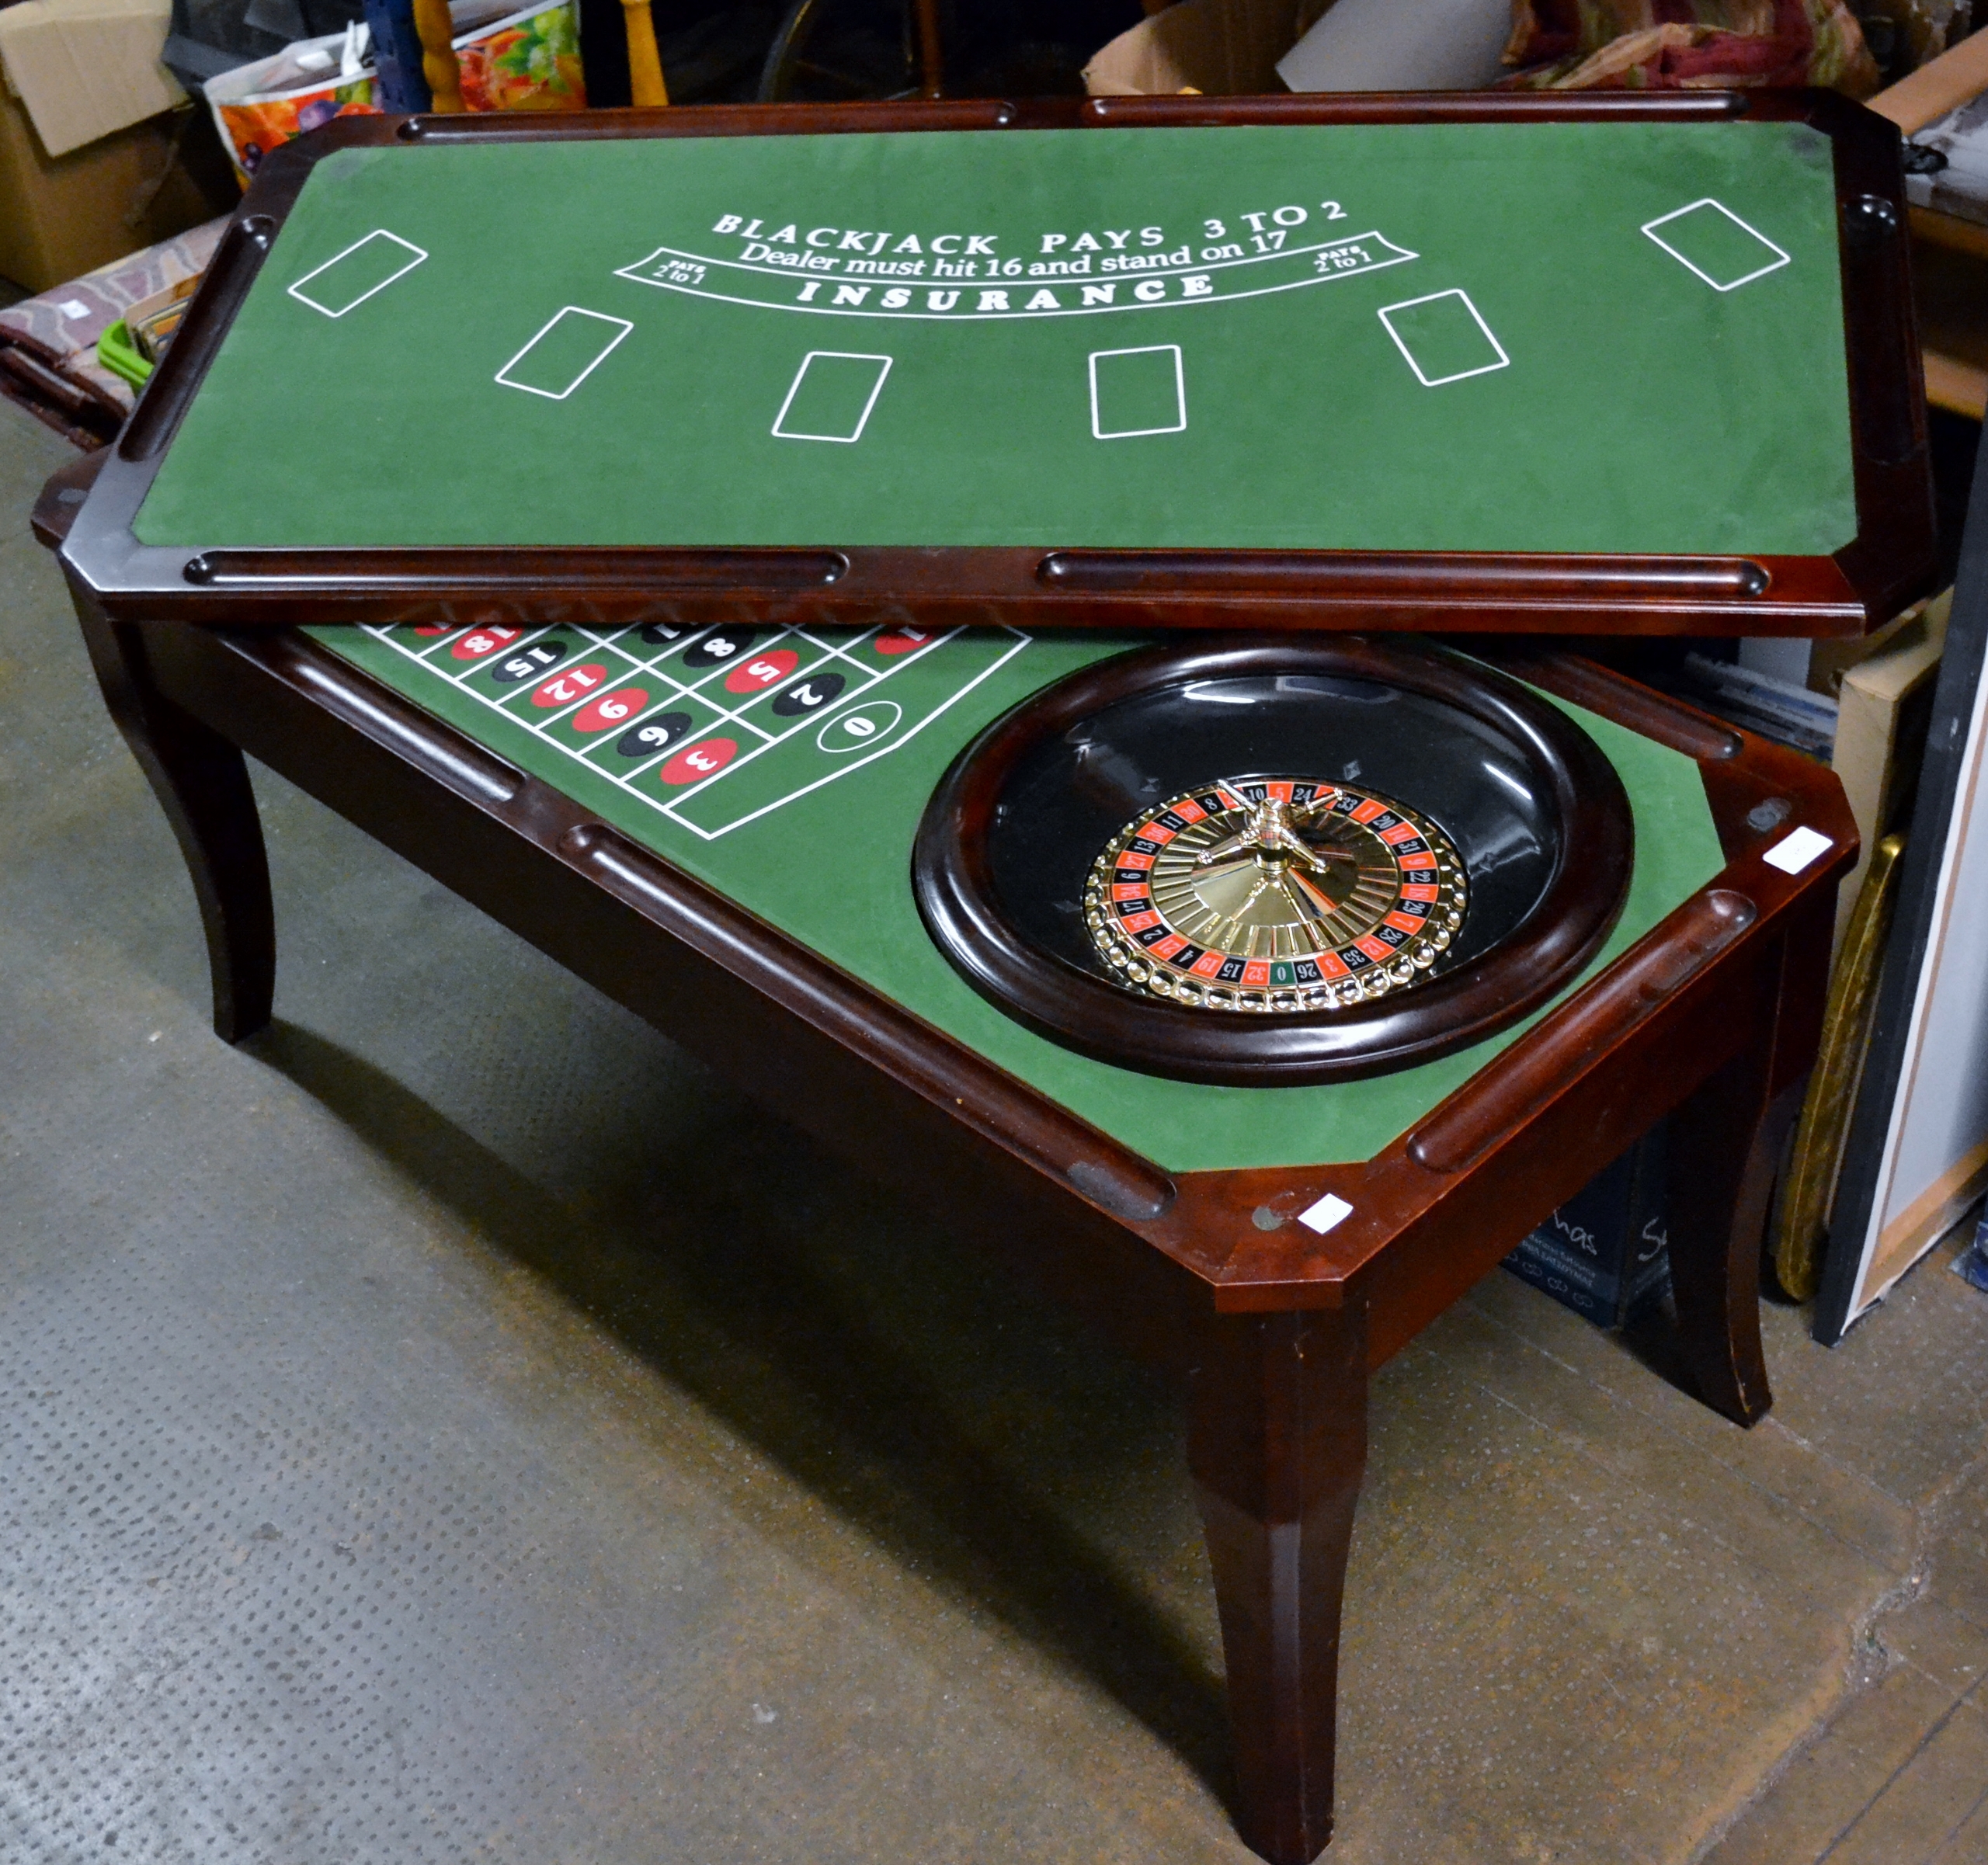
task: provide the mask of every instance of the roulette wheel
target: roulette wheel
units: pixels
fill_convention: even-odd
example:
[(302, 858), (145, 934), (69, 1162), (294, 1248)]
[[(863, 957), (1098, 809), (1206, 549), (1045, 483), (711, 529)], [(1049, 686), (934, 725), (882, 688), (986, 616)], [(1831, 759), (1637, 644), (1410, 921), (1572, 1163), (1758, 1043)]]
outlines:
[(915, 845), (913, 880), (926, 928), (953, 965), (980, 994), (1043, 1035), (1094, 1058), (1176, 1079), (1257, 1086), (1357, 1078), (1432, 1060), (1509, 1027), (1566, 985), (1615, 924), (1630, 879), (1634, 842), (1628, 801), (1613, 766), (1569, 715), (1519, 682), (1446, 651), (1342, 636), (1137, 651), (1081, 671), (999, 718), (961, 753), (932, 797)]

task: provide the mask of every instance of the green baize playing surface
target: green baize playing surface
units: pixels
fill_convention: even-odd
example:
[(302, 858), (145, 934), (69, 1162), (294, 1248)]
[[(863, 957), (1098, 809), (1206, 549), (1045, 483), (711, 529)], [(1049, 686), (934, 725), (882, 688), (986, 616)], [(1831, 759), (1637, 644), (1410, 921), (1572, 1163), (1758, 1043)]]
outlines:
[(187, 546), (711, 545), (1180, 547), (1828, 554), (1856, 534), (1830, 144), (1801, 124), (1595, 123), (1237, 127), (711, 138), (342, 150), (316, 165), (171, 446), (135, 526), (145, 544)]
[[(1264, 1089), (1189, 1085), (1097, 1063), (1034, 1035), (971, 991), (933, 945), (918, 914), (909, 876), (912, 846), (925, 804), (951, 759), (982, 728), (1054, 679), (1135, 643), (1067, 634), (1032, 640), (1015, 630), (628, 630), (606, 633), (568, 625), (500, 637), (491, 629), (314, 628), (315, 638), (867, 985), (1169, 1171), (1349, 1162), (1375, 1155), (1531, 1025), (1420, 1068), (1356, 1083)], [(1587, 975), (1614, 959), (1724, 866), (1697, 766), (1689, 759), (1580, 709), (1566, 706), (1621, 773), (1635, 814), (1635, 867), (1622, 919)], [(499, 679), (513, 662), (531, 669), (523, 677)]]

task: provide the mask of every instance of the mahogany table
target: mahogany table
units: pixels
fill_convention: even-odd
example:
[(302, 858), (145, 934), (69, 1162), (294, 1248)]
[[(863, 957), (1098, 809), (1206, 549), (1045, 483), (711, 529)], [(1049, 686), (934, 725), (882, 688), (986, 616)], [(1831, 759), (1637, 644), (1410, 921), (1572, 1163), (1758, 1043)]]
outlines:
[[(217, 1033), (238, 1041), (270, 1016), (274, 916), (245, 755), (280, 773), (829, 1144), (919, 1194), (1180, 1381), (1223, 1629), (1242, 1836), (1274, 1865), (1303, 1865), (1329, 1838), (1340, 1594), (1364, 1450), (1368, 1377), (1627, 1146), (1667, 1117), (1670, 1254), (1682, 1344), (1703, 1401), (1741, 1425), (1768, 1407), (1756, 1305), (1759, 1250), (1780, 1137), (1817, 1044), (1837, 879), (1856, 849), (1840, 788), (1820, 767), (1521, 634), (1855, 634), (1924, 590), (1934, 544), (1895, 129), (1826, 93), (1048, 100), (339, 122), (271, 155), (119, 443), (51, 485), (36, 523), (61, 554), (104, 696), (180, 839), (207, 928)], [(1232, 953), (1149, 1004), (1081, 970), (992, 937), (968, 842), (1002, 807), (954, 753), (1020, 707), (1055, 737), (1064, 698), (1131, 691), (1163, 630), (1182, 666), (1326, 667), (1311, 690), (1393, 701), (1386, 666), (1441, 664), (1448, 691), (1517, 693), (1560, 753), (1537, 765), (1557, 809), (1561, 934), (1417, 985), (1403, 953), (1438, 887), (1410, 894), (1373, 953), (1404, 981), (1401, 1044), (1338, 983), (1256, 1021), (1265, 1042), (1171, 1041)], [(1126, 805), (1121, 863), (1149, 810), (1219, 773), (1202, 769)], [(1471, 662), (1367, 637), (1384, 629), (1479, 641)], [(1100, 837), (1049, 905), (1076, 922)]]
[[(1142, 1150), (882, 990), (614, 825), (522, 738), (453, 723), (394, 675), (378, 634), (374, 671), (356, 663), (356, 630), (206, 629), (107, 609), (72, 568), (78, 616), (110, 711), (152, 783), (186, 856), (208, 939), (217, 1033), (236, 1042), (269, 1019), (276, 951), (269, 877), (244, 754), (276, 770), (688, 1048), (770, 1109), (940, 1208), (1184, 1387), (1192, 1467), (1218, 1597), (1235, 1734), (1239, 1830), (1275, 1865), (1302, 1865), (1330, 1836), (1336, 1657), (1343, 1573), (1364, 1460), (1368, 1376), (1495, 1266), (1532, 1227), (1661, 1117), (1671, 1117), (1669, 1235), (1681, 1340), (1704, 1402), (1743, 1425), (1769, 1407), (1756, 1302), (1760, 1247), (1779, 1137), (1817, 1043), (1837, 879), (1854, 858), (1856, 834), (1834, 777), (1800, 756), (1712, 721), (1583, 658), (1544, 649), (1500, 649), (1505, 669), (1577, 710), (1596, 735), (1669, 761), (1704, 816), (1715, 869), (1662, 901), (1531, 1026), (1448, 1067), (1385, 1142), (1327, 1164), (1180, 1162), (1159, 1145)], [(45, 542), (60, 542), (101, 456), (51, 481), (36, 521)], [(969, 706), (895, 761), (943, 760), (974, 723)], [(1277, 1096), (1411, 1092), (1420, 1073), (1332, 1089), (1193, 1090)], [(402, 660), (475, 632), (461, 617), (406, 648)], [(909, 818), (889, 860), (909, 896)]]

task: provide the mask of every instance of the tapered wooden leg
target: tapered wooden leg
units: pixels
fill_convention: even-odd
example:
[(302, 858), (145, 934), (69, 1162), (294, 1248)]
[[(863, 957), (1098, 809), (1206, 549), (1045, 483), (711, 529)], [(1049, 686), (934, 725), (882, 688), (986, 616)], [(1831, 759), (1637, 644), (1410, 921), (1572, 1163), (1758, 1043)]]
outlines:
[(1736, 1422), (1749, 1426), (1766, 1415), (1771, 1404), (1760, 1327), (1759, 1289), (1761, 1254), (1780, 1144), (1786, 1132), (1789, 1097), (1770, 1100), (1771, 1052), (1764, 1043), (1750, 1046), (1720, 1068), (1673, 1115), (1668, 1146), (1669, 1237), (1672, 1280), (1683, 1345), (1704, 1402)]
[(1208, 1345), (1190, 1383), (1190, 1453), (1218, 1595), (1235, 1743), (1238, 1826), (1244, 1841), (1274, 1865), (1307, 1865), (1329, 1842), (1332, 1828), (1336, 1674), (1343, 1578), (1366, 1451), (1366, 1316), (1363, 1304), (1335, 1311), (1222, 1318), (1211, 1325)]
[(214, 1029), (223, 1040), (235, 1044), (267, 1025), (272, 1010), (275, 959), (273, 915), (265, 846), (245, 760), (237, 748), (160, 694), (151, 675), (141, 634), (132, 625), (111, 623), (80, 592), (77, 606), (86, 643), (110, 714), (148, 780), (177, 837), (198, 901), (210, 959)]

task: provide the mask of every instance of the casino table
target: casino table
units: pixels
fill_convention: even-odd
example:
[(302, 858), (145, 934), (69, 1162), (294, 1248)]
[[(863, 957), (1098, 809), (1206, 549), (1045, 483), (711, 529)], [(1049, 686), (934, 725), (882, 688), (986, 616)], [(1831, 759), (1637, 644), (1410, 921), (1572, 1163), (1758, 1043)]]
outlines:
[[(876, 617), (864, 627), (784, 622), (743, 603), (731, 623), (624, 622), (582, 608), (536, 625), (417, 605), (412, 620), (221, 629), (113, 612), (70, 564), (79, 616), (104, 694), (185, 850), (209, 941), (217, 1033), (240, 1040), (269, 1020), (275, 918), (245, 753), (266, 763), (677, 1040), (777, 1113), (936, 1205), (953, 1224), (1180, 1381), (1227, 1658), (1242, 1837), (1277, 1865), (1312, 1860), (1330, 1838), (1339, 1610), (1366, 1442), (1367, 1378), (1637, 1136), (1670, 1119), (1670, 1247), (1683, 1355), (1705, 1404), (1746, 1425), (1770, 1404), (1757, 1320), (1757, 1268), (1774, 1161), (1817, 1040), (1837, 880), (1855, 855), (1854, 823), (1829, 773), (1569, 653), (1507, 640), (1468, 653), (1370, 636), (1128, 636)], [(1067, 715), (1146, 721), (1152, 696), (1200, 706), (1220, 735), (1260, 705), (1340, 719), (1336, 788), (1176, 773), (1219, 821), (1314, 822), (1309, 848), (1367, 832), (1399, 854), (1403, 899), (1461, 850), (1471, 893), (1462, 926), (1496, 909), (1500, 870), (1524, 866), (1523, 797), (1490, 810), (1487, 834), (1420, 778), (1448, 755), (1413, 708), (1452, 705), (1488, 796), (1507, 786), (1489, 723), (1576, 749), (1578, 783), (1548, 822), (1545, 892), (1571, 894), (1465, 961), (1459, 944), (1380, 997), (1348, 992), (1340, 1010), (1190, 1010), (1149, 946), (1147, 991), (1045, 953), (1039, 967), (1140, 1016), (1218, 1028), (1201, 1062), (1114, 1048), (1109, 1016), (1065, 1027), (977, 967), (985, 928), (952, 912), (975, 877), (937, 858), (1001, 831), (1004, 801), (977, 812), (971, 791), (1004, 754), (1079, 756), (1071, 795), (1102, 795), (1079, 824), (1118, 821), (1136, 730), (1088, 738)], [(1156, 849), (1211, 830), (1163, 783), (1140, 792), (1104, 865)], [(1541, 919), (1580, 929), (1538, 976), (1500, 974), (1501, 1006), (1471, 1008), (1471, 984)], [(104, 460), (99, 454), (49, 487), (37, 529), (60, 544)], [(1320, 1054), (1276, 1045), (1361, 1029), (1406, 1048)], [(1080, 839), (1047, 905), (1071, 920), (1096, 842)], [(1101, 939), (1123, 943), (1136, 901), (1096, 914)], [(1053, 812), (1028, 818), (1030, 851), (1064, 834)], [(1367, 790), (1409, 798), (1397, 821)]]
[(181, 842), (207, 934), (217, 1033), (238, 1041), (270, 1017), (275, 919), (245, 753), (268, 764), (700, 1056), (764, 1104), (895, 1183), (1180, 1381), (1225, 1642), (1241, 1835), (1275, 1865), (1310, 1860), (1330, 1837), (1337, 1641), (1371, 1375), (1624, 1148), (1667, 1119), (1671, 1261), (1680, 1346), (1701, 1399), (1740, 1425), (1766, 1412), (1757, 1276), (1775, 1158), (1817, 1044), (1837, 880), (1857, 847), (1840, 787), (1825, 769), (1540, 640), (1553, 631), (1860, 628), (1924, 582), (1931, 537), (1897, 212), (1896, 137), (1837, 99), (1657, 99), (1180, 100), (574, 116), (551, 126), (361, 119), (270, 159), (121, 442), (50, 483), (36, 525), (61, 551), (99, 682)]
[(1025, 627), (1465, 628), (1757, 634), (1861, 633), (1918, 593), (1932, 567), (1932, 511), (1895, 128), (1830, 93), (1100, 100), (341, 120), (271, 156), (67, 550), (109, 606), (243, 625), (405, 618), (411, 598), (478, 602), (529, 624), (572, 600), (624, 619), (721, 621), (744, 603), (784, 620), (853, 626), (893, 603), (930, 621)]

